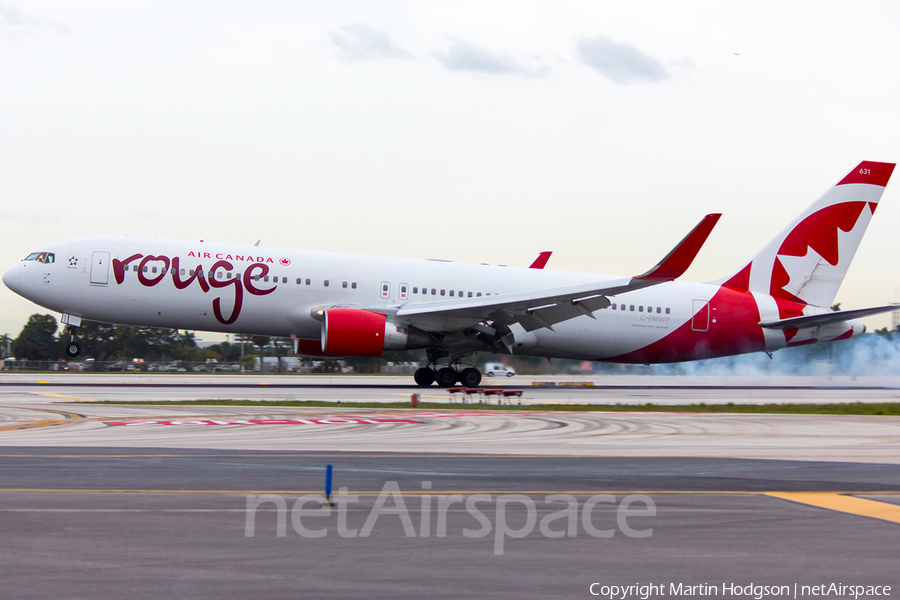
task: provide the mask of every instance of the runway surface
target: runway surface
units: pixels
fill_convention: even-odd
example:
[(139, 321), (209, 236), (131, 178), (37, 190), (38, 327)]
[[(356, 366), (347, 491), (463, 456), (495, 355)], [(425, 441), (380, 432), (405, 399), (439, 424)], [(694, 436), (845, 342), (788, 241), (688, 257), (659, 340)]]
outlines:
[[(849, 498), (900, 510), (900, 467), (728, 459), (511, 457), (368, 453), (309, 453), (48, 448), (5, 448), (2, 455), (0, 578), (15, 597), (130, 598), (362, 597), (371, 598), (587, 598), (591, 584), (675, 583), (814, 584), (832, 581), (897, 586), (896, 547), (900, 540), (900, 525), (870, 516), (827, 510), (784, 497), (799, 490), (820, 499)], [(500, 554), (495, 531), (478, 538), (464, 535), (484, 527), (464, 502), (480, 494), (479, 515), (495, 530), (501, 525), (514, 532), (527, 528), (528, 508), (521, 498), (533, 500), (535, 521), (543, 521), (562, 507), (546, 498), (551, 494), (570, 494), (582, 514), (590, 498), (601, 498), (590, 513), (590, 525), (612, 537), (590, 536), (580, 518), (572, 537), (548, 537), (536, 525), (523, 537), (503, 536)], [(315, 539), (299, 534), (290, 513), (298, 497), (323, 491), (326, 464), (335, 465), (335, 487), (346, 486), (358, 499), (345, 512), (347, 537), (342, 537), (337, 514), (304, 516), (300, 526), (325, 534)], [(413, 529), (409, 536), (397, 514), (380, 515), (366, 538), (359, 536), (387, 482), (394, 482)], [(262, 497), (284, 501), (285, 531), (279, 538), (277, 502), (260, 505), (251, 515), (253, 534), (248, 535), (248, 502)], [(626, 536), (617, 522), (620, 505), (640, 492), (627, 525), (648, 537)], [(444, 535), (439, 537), (435, 505), (456, 493), (461, 499), (445, 511)], [(428, 536), (423, 536), (423, 487), (429, 487)], [(567, 532), (567, 521), (557, 520), (548, 530)]]
[[(185, 375), (58, 373), (33, 373), (0, 372), (0, 401), (32, 401), (35, 395), (62, 394), (76, 400), (123, 401), (176, 401), (206, 399), (273, 400), (305, 400), (335, 402), (389, 402), (408, 401), (412, 393), (420, 394), (423, 401), (460, 404), (462, 398), (435, 386), (423, 388), (413, 385), (410, 376), (253, 375)], [(714, 403), (757, 404), (768, 403), (875, 402), (900, 402), (900, 377), (755, 377), (551, 376), (543, 377), (527, 376), (507, 378), (485, 378), (481, 386), (523, 390), (522, 404), (643, 404), (650, 402), (660, 405)], [(551, 384), (543, 388), (535, 383)]]
[[(171, 380), (177, 387), (121, 386), (113, 379), (71, 387), (66, 375), (49, 384), (6, 380), (0, 391), (0, 571), (4, 598), (137, 598), (356, 597), (377, 598), (590, 598), (590, 585), (664, 584), (667, 597), (676, 584), (813, 585), (830, 582), (900, 587), (895, 555), (900, 538), (900, 418), (870, 416), (545, 412), (504, 410), (325, 409), (255, 406), (178, 406), (168, 393), (295, 394), (295, 389), (270, 389), (256, 380), (237, 388), (184, 387), (191, 379)], [(319, 508), (328, 464), (334, 468), (333, 492), (345, 487), (357, 500), (326, 515), (300, 512)], [(344, 399), (409, 392), (388, 388), (309, 388)], [(671, 393), (722, 400), (738, 388), (694, 389), (672, 384)], [(896, 394), (888, 385), (829, 390), (846, 396)], [(822, 397), (822, 390), (785, 386), (764, 392), (793, 394), (806, 401)], [(100, 393), (119, 399), (158, 399), (159, 405), (96, 404)], [(623, 392), (665, 397), (666, 391), (626, 388)], [(361, 535), (378, 507), (390, 509), (379, 515), (365, 537)], [(294, 519), (295, 502), (309, 495)]]

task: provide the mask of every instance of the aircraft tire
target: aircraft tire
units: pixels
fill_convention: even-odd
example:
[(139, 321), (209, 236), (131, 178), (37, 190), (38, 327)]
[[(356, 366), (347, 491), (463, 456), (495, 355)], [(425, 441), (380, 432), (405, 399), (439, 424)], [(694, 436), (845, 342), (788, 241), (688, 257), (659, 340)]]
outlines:
[(416, 369), (414, 376), (414, 380), (416, 384), (422, 387), (428, 387), (435, 381), (435, 374), (434, 370), (428, 367)]
[(73, 358), (78, 356), (81, 352), (81, 348), (79, 343), (72, 341), (67, 344), (65, 351), (68, 356)]
[(435, 377), (435, 380), (438, 386), (446, 388), (453, 386), (457, 382), (458, 376), (457, 372), (453, 369), (448, 367), (445, 367), (438, 370)]
[(481, 373), (475, 368), (470, 367), (462, 370), (459, 375), (459, 380), (462, 386), (471, 388), (476, 387), (481, 383), (482, 377)]

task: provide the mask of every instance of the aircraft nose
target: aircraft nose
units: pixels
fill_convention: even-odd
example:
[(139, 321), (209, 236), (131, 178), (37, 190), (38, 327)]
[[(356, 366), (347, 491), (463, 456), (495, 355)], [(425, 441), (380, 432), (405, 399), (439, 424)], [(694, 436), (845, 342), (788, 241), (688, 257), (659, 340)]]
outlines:
[(18, 293), (19, 283), (20, 265), (17, 263), (6, 270), (2, 277), (3, 283), (11, 290)]

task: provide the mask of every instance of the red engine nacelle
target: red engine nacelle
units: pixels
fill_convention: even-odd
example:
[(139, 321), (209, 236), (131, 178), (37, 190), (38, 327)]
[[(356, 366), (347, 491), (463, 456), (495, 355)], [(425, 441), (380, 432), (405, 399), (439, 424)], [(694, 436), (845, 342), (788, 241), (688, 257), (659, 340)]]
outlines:
[(386, 315), (360, 309), (340, 308), (332, 308), (325, 311), (321, 337), (322, 351), (330, 355), (345, 356), (381, 356), (385, 343)]

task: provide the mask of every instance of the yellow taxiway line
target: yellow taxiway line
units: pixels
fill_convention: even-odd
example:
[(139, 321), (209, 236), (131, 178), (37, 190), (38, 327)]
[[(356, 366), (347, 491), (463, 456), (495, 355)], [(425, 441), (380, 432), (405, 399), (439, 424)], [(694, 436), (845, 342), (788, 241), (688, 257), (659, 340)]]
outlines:
[(97, 402), (97, 400), (95, 399), (68, 395), (50, 392), (33, 392), (34, 395), (65, 399), (72, 400), (79, 402)]
[(811, 506), (900, 524), (900, 505), (876, 501), (838, 493), (800, 492), (770, 492), (765, 495)]

